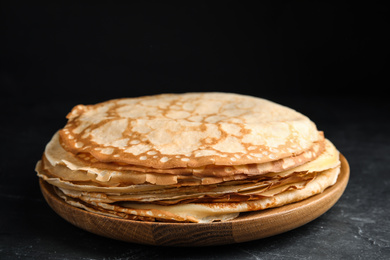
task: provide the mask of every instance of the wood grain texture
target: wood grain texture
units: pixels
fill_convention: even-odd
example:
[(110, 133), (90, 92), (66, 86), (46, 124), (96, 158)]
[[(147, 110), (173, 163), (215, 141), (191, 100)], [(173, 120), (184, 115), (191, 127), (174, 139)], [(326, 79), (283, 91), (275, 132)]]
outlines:
[(63, 218), (74, 225), (95, 234), (123, 241), (144, 244), (168, 246), (204, 246), (228, 244), (248, 241), (267, 237), (288, 231), (303, 225), (319, 217), (333, 206), (342, 195), (348, 183), (350, 170), (347, 160), (341, 154), (341, 171), (336, 184), (319, 194), (304, 200), (277, 208), (264, 210), (255, 212), (243, 213), (236, 219), (231, 221), (211, 223), (175, 223), (147, 222), (127, 220), (95, 214), (72, 206), (66, 203), (54, 193), (53, 188), (45, 182), (40, 181), (41, 190), (46, 200), (53, 210)]

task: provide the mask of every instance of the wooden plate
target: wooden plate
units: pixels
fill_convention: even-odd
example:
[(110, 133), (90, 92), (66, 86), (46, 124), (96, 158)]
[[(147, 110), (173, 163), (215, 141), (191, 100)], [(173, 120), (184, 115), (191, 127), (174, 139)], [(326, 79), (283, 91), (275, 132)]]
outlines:
[(277, 208), (254, 212), (246, 213), (241, 213), (239, 217), (234, 220), (225, 222), (205, 223), (174, 223), (146, 222), (127, 220), (111, 217), (89, 212), (70, 205), (66, 203), (56, 195), (52, 187), (44, 181), (40, 181), (41, 190), (46, 200), (55, 212), (74, 225), (90, 232), (103, 236), (124, 241), (145, 244), (171, 246), (206, 246), (236, 243), (258, 239), (267, 237), (285, 232), (303, 225), (317, 218), (331, 208), (339, 200), (347, 185), (350, 171), (348, 163), (344, 156), (340, 155), (341, 171), (336, 184), (326, 190), (322, 193), (296, 203), (290, 204)]

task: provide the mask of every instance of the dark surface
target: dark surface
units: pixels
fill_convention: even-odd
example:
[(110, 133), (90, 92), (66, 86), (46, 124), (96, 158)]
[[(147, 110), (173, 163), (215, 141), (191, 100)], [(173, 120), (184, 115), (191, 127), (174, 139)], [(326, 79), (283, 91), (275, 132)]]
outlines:
[[(3, 4), (1, 10), (2, 36), (0, 83), (1, 90), (0, 161), (0, 259), (286, 259), (390, 259), (390, 253), (390, 162), (390, 126), (388, 94), (381, 94), (389, 86), (388, 67), (389, 42), (387, 38), (389, 11), (384, 5), (315, 4), (308, 2), (254, 6), (236, 5), (228, 1), (224, 6), (201, 4), (195, 5), (140, 4), (126, 5), (82, 5), (56, 6)], [(66, 123), (65, 116), (74, 105), (94, 103), (112, 98), (137, 96), (165, 92), (184, 92), (188, 91), (228, 91), (263, 97), (293, 108), (309, 116), (349, 161), (351, 169), (350, 181), (344, 194), (336, 205), (321, 217), (302, 227), (280, 235), (260, 240), (225, 246), (201, 248), (166, 248), (132, 244), (111, 240), (88, 233), (73, 226), (56, 215), (45, 202), (40, 192), (34, 168), (51, 136)]]

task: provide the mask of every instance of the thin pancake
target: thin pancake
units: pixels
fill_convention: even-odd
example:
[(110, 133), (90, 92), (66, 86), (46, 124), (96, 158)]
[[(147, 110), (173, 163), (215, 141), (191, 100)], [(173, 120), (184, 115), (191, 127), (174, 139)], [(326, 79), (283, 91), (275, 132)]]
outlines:
[(78, 105), (68, 115), (68, 122), (64, 128), (60, 130), (61, 139), (66, 150), (74, 154), (85, 153), (89, 154), (98, 161), (123, 163), (161, 169), (183, 167), (199, 167), (207, 165), (241, 165), (255, 163), (263, 163), (292, 156), (303, 152), (311, 147), (313, 143), (319, 140), (320, 136), (315, 124), (305, 116), (291, 109), (264, 99), (242, 95), (226, 93), (186, 93), (184, 94), (168, 94), (135, 98), (131, 98), (112, 100), (94, 105)]
[[(102, 185), (111, 186), (122, 186), (147, 183), (161, 185), (172, 185), (177, 183), (181, 185), (189, 185), (210, 184), (233, 180), (244, 179), (248, 176), (252, 176), (265, 174), (269, 172), (277, 172), (293, 168), (315, 159), (322, 153), (325, 148), (326, 143), (324, 139), (317, 143), (314, 143), (310, 149), (298, 155), (262, 164), (239, 165), (233, 166), (217, 166), (213, 165), (199, 168), (185, 169), (167, 169), (158, 171), (152, 168), (147, 171), (145, 167), (140, 172), (138, 167), (128, 165), (121, 167), (104, 167), (105, 165), (101, 163), (97, 164), (86, 163), (84, 160), (80, 160), (72, 154), (64, 150), (59, 143), (59, 137), (56, 133), (47, 146), (43, 158), (45, 168), (53, 174), (65, 180), (92, 181), (98, 182)], [(99, 166), (104, 168), (96, 167)]]
[[(167, 188), (167, 185), (150, 185), (146, 184), (142, 185), (116, 186), (103, 186), (99, 183), (78, 181), (74, 184), (68, 180), (64, 180), (55, 175), (54, 175), (47, 171), (40, 160), (37, 165), (36, 169), (39, 176), (53, 185), (67, 189), (84, 191), (105, 192), (117, 192), (124, 193), (139, 192), (142, 190), (157, 190)], [(317, 172), (338, 166), (339, 164), (339, 153), (333, 144), (328, 140), (326, 140), (325, 151), (318, 157), (314, 160), (303, 165), (285, 171), (274, 173), (269, 173), (254, 179), (249, 179), (249, 182), (254, 181), (258, 181), (262, 178), (266, 179), (270, 179), (276, 176), (285, 177), (294, 172)], [(243, 180), (236, 180), (235, 183), (243, 183), (248, 182), (247, 178)], [(231, 185), (232, 181), (224, 182), (224, 184)], [(175, 188), (175, 186), (170, 186), (171, 188)]]
[(277, 207), (305, 199), (314, 195), (322, 192), (328, 187), (332, 185), (336, 182), (338, 175), (340, 171), (340, 167), (336, 167), (322, 172), (313, 180), (293, 189), (288, 189), (278, 194), (271, 196), (262, 198), (258, 200), (232, 203), (190, 203), (167, 206), (154, 204), (144, 204), (123, 202), (119, 204), (110, 204), (101, 202), (89, 201), (88, 204), (101, 209), (130, 215), (160, 219), (167, 221), (190, 222), (211, 222), (217, 220), (226, 220), (234, 218), (241, 212), (254, 211)]
[(340, 171), (339, 152), (309, 118), (291, 109), (260, 98), (228, 93), (186, 93), (182, 94), (167, 94), (135, 98), (116, 99), (89, 106), (78, 105), (67, 115), (68, 121), (64, 128), (53, 136), (36, 168), (39, 177), (54, 187), (58, 195), (71, 205), (93, 212), (116, 217), (145, 221), (201, 222), (222, 221), (236, 218), (240, 212), (259, 210), (280, 206), (307, 198), (334, 184)]

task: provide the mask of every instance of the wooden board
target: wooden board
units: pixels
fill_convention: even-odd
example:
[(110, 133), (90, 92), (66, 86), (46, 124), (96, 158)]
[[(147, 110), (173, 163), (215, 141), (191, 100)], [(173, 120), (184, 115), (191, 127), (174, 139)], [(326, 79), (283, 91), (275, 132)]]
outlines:
[(241, 213), (239, 217), (231, 221), (210, 223), (175, 223), (145, 222), (128, 220), (105, 216), (89, 212), (70, 205), (66, 203), (56, 195), (52, 187), (44, 181), (40, 181), (41, 190), (46, 200), (56, 213), (74, 225), (90, 232), (103, 236), (119, 240), (136, 243), (156, 245), (173, 246), (205, 246), (227, 244), (243, 242), (267, 237), (288, 231), (303, 225), (315, 219), (320, 216), (328, 210), (336, 203), (343, 193), (347, 185), (349, 178), (349, 166), (345, 157), (341, 155), (341, 170), (336, 184), (326, 190), (322, 193), (299, 202), (272, 209), (247, 213)]

